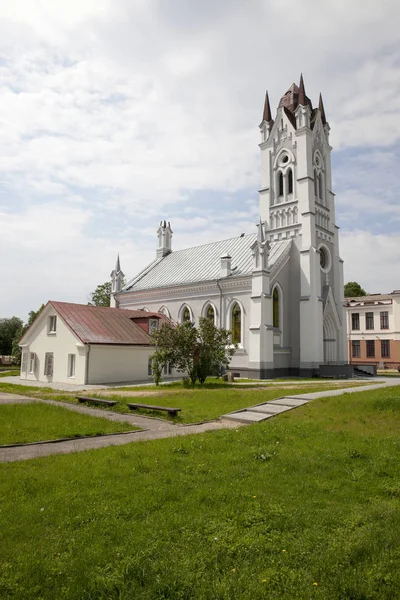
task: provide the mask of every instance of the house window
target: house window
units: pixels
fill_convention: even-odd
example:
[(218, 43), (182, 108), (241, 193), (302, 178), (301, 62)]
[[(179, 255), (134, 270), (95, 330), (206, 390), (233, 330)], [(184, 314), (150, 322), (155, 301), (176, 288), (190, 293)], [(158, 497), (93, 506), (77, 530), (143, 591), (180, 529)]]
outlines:
[(293, 174), (292, 169), (289, 169), (288, 172), (288, 194), (292, 194), (293, 192)]
[(277, 288), (275, 286), (273, 293), (273, 327), (279, 328), (279, 293)]
[(57, 324), (57, 316), (53, 315), (49, 317), (48, 324), (48, 332), (49, 334), (54, 333), (56, 332)]
[(367, 340), (366, 343), (366, 349), (367, 357), (375, 357), (375, 341), (373, 340)]
[(360, 356), (360, 340), (355, 340), (353, 341), (352, 342), (352, 357), (355, 358), (359, 358)]
[(49, 376), (53, 376), (54, 358), (53, 353), (47, 353), (45, 354), (44, 375)]
[(191, 314), (189, 308), (186, 306), (183, 311), (182, 316), (182, 322), (192, 321), (191, 320)]
[(283, 175), (281, 171), (280, 171), (278, 175), (278, 194), (279, 196), (283, 196), (284, 192), (284, 190)]
[(21, 372), (25, 373), (27, 369), (28, 352), (23, 352), (21, 358)]
[(383, 311), (381, 312), (380, 313), (380, 328), (383, 329), (389, 329), (389, 320), (388, 311)]
[(158, 327), (158, 319), (149, 319), (149, 335), (152, 335), (154, 332)]
[(68, 357), (68, 377), (73, 378), (71, 377), (75, 377), (75, 371), (76, 359), (76, 355), (74, 354), (69, 354)]
[(152, 362), (151, 358), (149, 358), (148, 361), (148, 376), (152, 376), (153, 375)]
[(354, 313), (351, 315), (352, 321), (352, 330), (360, 330), (360, 322), (359, 313)]
[(163, 371), (164, 371), (164, 375), (171, 375), (172, 370), (171, 367), (170, 363), (165, 363)]
[(389, 358), (390, 356), (390, 340), (381, 340), (381, 357), (384, 358)]
[(241, 310), (239, 304), (235, 303), (232, 309), (232, 343), (236, 343), (241, 344), (241, 324), (242, 319)]
[(35, 353), (30, 353), (29, 356), (29, 373), (34, 373), (35, 367), (35, 361), (36, 357)]
[(374, 328), (374, 313), (372, 312), (367, 312), (366, 315), (366, 330), (373, 330)]
[(214, 307), (211, 305), (209, 305), (206, 312), (206, 318), (208, 319), (214, 323), (215, 321), (215, 314)]

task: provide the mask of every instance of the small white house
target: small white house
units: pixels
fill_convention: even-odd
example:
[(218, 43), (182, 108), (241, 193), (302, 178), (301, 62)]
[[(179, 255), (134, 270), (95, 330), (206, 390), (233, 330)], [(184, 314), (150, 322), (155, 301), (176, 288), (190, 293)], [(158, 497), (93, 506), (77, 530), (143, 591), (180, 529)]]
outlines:
[(41, 312), (20, 341), (22, 353), (21, 366), (21, 379), (44, 382), (84, 384), (118, 383), (151, 379), (151, 369), (149, 369), (149, 358), (154, 351), (149, 333), (166, 317), (162, 315), (138, 310), (128, 310), (50, 301)]

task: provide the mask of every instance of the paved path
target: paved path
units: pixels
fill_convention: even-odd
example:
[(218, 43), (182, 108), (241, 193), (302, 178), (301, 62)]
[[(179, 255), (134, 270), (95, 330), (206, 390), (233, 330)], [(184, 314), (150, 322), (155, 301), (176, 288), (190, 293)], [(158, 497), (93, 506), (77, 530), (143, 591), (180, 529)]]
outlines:
[(136, 415), (118, 413), (84, 406), (5, 393), (0, 392), (0, 404), (41, 402), (58, 406), (80, 413), (108, 419), (112, 421), (127, 422), (143, 429), (141, 431), (58, 442), (51, 442), (44, 444), (34, 444), (10, 448), (0, 448), (0, 462), (11, 462), (47, 456), (55, 454), (63, 454), (82, 451), (115, 445), (116, 446), (133, 442), (181, 436), (228, 428), (235, 428), (239, 425), (233, 422), (223, 421), (213, 421), (205, 423), (190, 425), (177, 425), (162, 419), (144, 417)]
[(225, 420), (230, 420), (238, 423), (247, 424), (263, 421), (283, 412), (292, 410), (315, 399), (365, 391), (371, 390), (375, 390), (387, 387), (400, 386), (400, 378), (386, 378), (384, 381), (374, 378), (374, 383), (370, 385), (360, 386), (351, 388), (347, 387), (340, 389), (334, 389), (304, 394), (290, 395), (226, 414), (221, 417)]
[(277, 414), (290, 410), (307, 403), (314, 399), (345, 394), (396, 386), (400, 386), (400, 379), (392, 379), (388, 378), (378, 386), (374, 384), (361, 387), (339, 389), (288, 396), (264, 403), (225, 415), (220, 420), (200, 424), (188, 425), (177, 425), (161, 419), (145, 417), (102, 410), (86, 406), (28, 397), (15, 394), (8, 394), (0, 392), (0, 404), (9, 403), (19, 403), (42, 402), (64, 407), (69, 410), (93, 416), (102, 417), (114, 421), (127, 422), (142, 428), (141, 431), (59, 442), (53, 442), (10, 448), (0, 448), (0, 462), (10, 462), (42, 457), (57, 454), (63, 454), (134, 442), (188, 435), (221, 429), (234, 428), (246, 423), (252, 423), (265, 420)]

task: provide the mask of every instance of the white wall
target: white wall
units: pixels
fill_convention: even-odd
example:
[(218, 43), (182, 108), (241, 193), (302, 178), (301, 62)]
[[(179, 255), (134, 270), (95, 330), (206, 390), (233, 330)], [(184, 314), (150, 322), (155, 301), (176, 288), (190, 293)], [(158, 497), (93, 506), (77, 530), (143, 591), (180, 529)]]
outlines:
[[(41, 381), (42, 382), (55, 382), (62, 383), (83, 384), (85, 377), (85, 357), (86, 349), (64, 323), (50, 304), (42, 313), (35, 322), (26, 338), (27, 345), (22, 348), (22, 352), (28, 352), (27, 369), (25, 373), (21, 373), (21, 379)], [(44, 375), (45, 359), (45, 354), (51, 351), (54, 355), (53, 377)], [(68, 378), (68, 354), (76, 354), (75, 377)], [(55, 333), (48, 333), (48, 322), (50, 316), (57, 316), (57, 325)], [(36, 353), (34, 372), (29, 372), (29, 353)]]
[(134, 346), (92, 345), (90, 349), (88, 360), (88, 384), (117, 383), (148, 380), (152, 382), (152, 377), (148, 377), (148, 360), (150, 355), (154, 353), (154, 348), (146, 346)]

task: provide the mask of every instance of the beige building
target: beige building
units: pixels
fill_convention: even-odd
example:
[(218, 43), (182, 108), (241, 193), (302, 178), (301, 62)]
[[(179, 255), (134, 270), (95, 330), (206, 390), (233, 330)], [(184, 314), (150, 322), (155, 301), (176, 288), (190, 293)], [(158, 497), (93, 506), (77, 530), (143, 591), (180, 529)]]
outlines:
[(395, 290), (390, 294), (377, 294), (354, 298), (346, 298), (347, 329), (349, 361), (352, 365), (363, 364), (373, 364), (379, 368), (396, 369), (400, 367), (400, 290)]
[(149, 333), (166, 317), (160, 314), (135, 310), (127, 311), (111, 308), (50, 301), (37, 317), (20, 341), (21, 353), (21, 379), (51, 383), (90, 384), (117, 383), (152, 380), (149, 358), (155, 350)]

